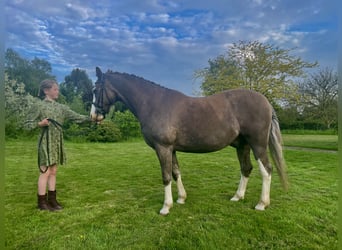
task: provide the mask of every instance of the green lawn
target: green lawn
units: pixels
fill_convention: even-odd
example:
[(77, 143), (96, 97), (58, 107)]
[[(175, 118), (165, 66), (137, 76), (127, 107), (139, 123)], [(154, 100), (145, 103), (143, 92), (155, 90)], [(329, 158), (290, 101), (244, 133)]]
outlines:
[(338, 136), (336, 135), (303, 135), (287, 134), (283, 134), (284, 145), (286, 146), (297, 147), (314, 148), (318, 149), (331, 150), (337, 150), (338, 146)]
[[(253, 209), (259, 199), (261, 187), (261, 177), (254, 162), (255, 169), (252, 174), (244, 201), (236, 202), (229, 201), (236, 191), (240, 176), (238, 164), (234, 149), (228, 148), (218, 152), (206, 154), (189, 154), (179, 153), (179, 161), (182, 171), (182, 177), (188, 196), (186, 204), (182, 205), (175, 203), (169, 215), (164, 217), (158, 214), (163, 202), (164, 195), (159, 164), (154, 152), (141, 141), (109, 144), (91, 143), (66, 143), (68, 165), (60, 167), (57, 180), (57, 189), (60, 201), (65, 208), (58, 212), (37, 211), (36, 206), (36, 190), (38, 171), (36, 164), (36, 141), (12, 141), (6, 142), (5, 191), (5, 249), (186, 249), (337, 249), (337, 202), (338, 198), (337, 183), (337, 154), (289, 150), (284, 151), (287, 159), (290, 188), (286, 194), (282, 189), (276, 171), (272, 178), (271, 205), (264, 213)], [(176, 201), (176, 188), (174, 184), (174, 198)]]

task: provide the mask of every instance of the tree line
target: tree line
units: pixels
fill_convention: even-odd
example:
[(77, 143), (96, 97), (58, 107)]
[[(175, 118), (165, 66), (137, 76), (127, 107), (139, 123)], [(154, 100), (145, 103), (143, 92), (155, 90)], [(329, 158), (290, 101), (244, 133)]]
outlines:
[[(321, 69), (317, 62), (305, 62), (300, 57), (293, 55), (296, 49), (282, 49), (271, 44), (267, 44), (256, 41), (251, 42), (240, 41), (231, 45), (226, 53), (208, 61), (208, 66), (194, 72), (194, 78), (200, 79), (200, 95), (204, 96), (214, 94), (221, 91), (236, 88), (244, 88), (260, 92), (266, 96), (276, 110), (280, 121), (281, 129), (291, 129), (330, 130), (337, 131), (337, 93), (338, 89), (337, 74), (333, 69), (327, 68)], [(11, 48), (5, 51), (5, 126), (6, 138), (15, 138), (23, 136), (32, 136), (36, 131), (31, 132), (23, 130), (23, 122), (32, 103), (36, 101), (40, 82), (47, 78), (56, 79), (53, 75), (51, 65), (47, 60), (36, 58), (29, 60), (24, 58)], [(139, 123), (122, 103), (117, 103), (107, 116), (106, 120), (99, 127), (95, 124), (81, 125), (65, 123), (65, 138), (83, 141), (116, 141), (141, 136)], [(58, 101), (69, 106), (75, 111), (82, 114), (88, 114), (91, 106), (93, 84), (85, 70), (77, 68), (71, 71), (60, 84), (60, 96)], [(307, 73), (309, 70), (315, 73)]]
[[(25, 59), (12, 49), (7, 49), (5, 55), (5, 134), (6, 138), (10, 138), (31, 137), (37, 134), (37, 130), (29, 131), (25, 131), (24, 126), (25, 121), (29, 116), (29, 110), (33, 103), (39, 101), (38, 94), (40, 82), (45, 79), (57, 79), (52, 73), (52, 68), (49, 62), (45, 60), (37, 58), (30, 60)], [(66, 122), (63, 127), (66, 139), (77, 141), (112, 142), (123, 140), (133, 137), (140, 137), (141, 135), (139, 123), (133, 115), (122, 104), (118, 103), (107, 116), (106, 120), (100, 126), (94, 123), (78, 125), (70, 122)], [(59, 84), (60, 92), (58, 102), (68, 105), (73, 110), (81, 114), (89, 115), (92, 101), (92, 93), (93, 85), (92, 81), (88, 76), (85, 70), (77, 68), (72, 70), (70, 74), (65, 77), (63, 82)]]
[(322, 130), (331, 129), (337, 131), (337, 111), (338, 87), (337, 72), (330, 68), (319, 68), (318, 62), (309, 62), (303, 61), (300, 57), (293, 55), (296, 49), (283, 49), (270, 44), (261, 43), (257, 41), (250, 42), (246, 41), (241, 41), (234, 43), (228, 48), (227, 54), (220, 55), (213, 59), (208, 59), (209, 66), (195, 72), (194, 76), (202, 81), (201, 85), (202, 95), (210, 95), (224, 90), (236, 88), (244, 88), (257, 91), (266, 96), (277, 112), (280, 123), (281, 129), (303, 129)]

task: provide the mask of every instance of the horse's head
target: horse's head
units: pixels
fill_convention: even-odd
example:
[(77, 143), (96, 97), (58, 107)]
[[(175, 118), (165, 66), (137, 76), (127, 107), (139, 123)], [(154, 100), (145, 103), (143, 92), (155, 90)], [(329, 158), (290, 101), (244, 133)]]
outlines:
[(95, 83), (95, 87), (93, 89), (93, 100), (91, 109), (90, 114), (91, 119), (94, 121), (98, 122), (102, 121), (105, 117), (105, 115), (109, 112), (111, 105), (113, 105), (116, 100), (116, 94), (112, 87), (111, 89), (109, 82), (106, 78), (106, 74), (102, 73), (103, 72), (99, 69), (101, 68), (96, 67), (96, 75), (98, 79)]

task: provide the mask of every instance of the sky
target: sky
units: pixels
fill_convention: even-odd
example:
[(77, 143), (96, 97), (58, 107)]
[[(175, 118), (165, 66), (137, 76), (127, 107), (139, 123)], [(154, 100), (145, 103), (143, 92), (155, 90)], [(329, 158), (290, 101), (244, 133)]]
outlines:
[(292, 49), (291, 55), (297, 56), (308, 62), (318, 62), (321, 68), (327, 67), (337, 70), (338, 55), (338, 0), (286, 0), (212, 0), (208, 1), (194, 0), (96, 0), (60, 0), (56, 1), (42, 0), (6, 0), (4, 4), (5, 37), (5, 49), (12, 48), (24, 58), (31, 60), (35, 57), (46, 60), (52, 65), (52, 73), (61, 84), (74, 68), (85, 69), (90, 79), (96, 80), (95, 67), (99, 66), (104, 73), (108, 69), (137, 75), (166, 87), (178, 90), (188, 95), (195, 95), (199, 89), (200, 81), (194, 78), (194, 72), (209, 66), (208, 61), (226, 53), (231, 45), (240, 41), (257, 41), (273, 45), (283, 49)]

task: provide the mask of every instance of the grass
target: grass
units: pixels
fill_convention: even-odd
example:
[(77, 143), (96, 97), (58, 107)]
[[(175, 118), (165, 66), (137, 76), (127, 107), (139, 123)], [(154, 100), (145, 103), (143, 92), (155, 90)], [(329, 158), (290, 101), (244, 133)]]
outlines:
[(299, 147), (310, 148), (328, 150), (337, 150), (338, 148), (338, 136), (336, 135), (305, 135), (287, 134), (283, 134), (284, 145), (286, 146), (295, 147)]
[(284, 129), (280, 130), (282, 131), (282, 134), (288, 134), (305, 135), (336, 135), (338, 134), (338, 130), (336, 127), (335, 129), (317, 130), (299, 129), (292, 129), (290, 130)]
[[(257, 168), (253, 171), (244, 201), (235, 203), (228, 200), (236, 191), (239, 180), (239, 169), (235, 151), (231, 148), (208, 154), (178, 154), (184, 184), (188, 194), (186, 205), (175, 204), (166, 218), (158, 214), (163, 202), (163, 189), (159, 164), (154, 152), (141, 141), (109, 144), (91, 143), (66, 143), (68, 164), (59, 168), (57, 183), (58, 198), (64, 206), (64, 210), (56, 212), (37, 211), (36, 206), (36, 186), (38, 171), (36, 164), (36, 141), (8, 141), (6, 143), (5, 176), (5, 249), (337, 249), (337, 154), (291, 150), (285, 150), (285, 157), (287, 161), (290, 186), (288, 193), (283, 192), (276, 173), (272, 180), (271, 205), (265, 212), (258, 212), (253, 209), (259, 199), (261, 187), (261, 179)], [(176, 201), (176, 189), (174, 184), (174, 198)]]

